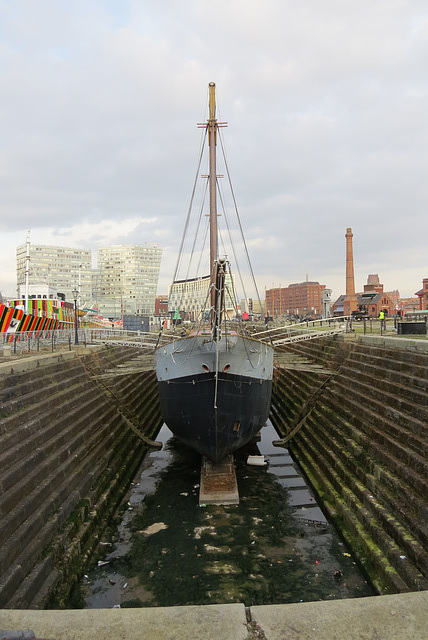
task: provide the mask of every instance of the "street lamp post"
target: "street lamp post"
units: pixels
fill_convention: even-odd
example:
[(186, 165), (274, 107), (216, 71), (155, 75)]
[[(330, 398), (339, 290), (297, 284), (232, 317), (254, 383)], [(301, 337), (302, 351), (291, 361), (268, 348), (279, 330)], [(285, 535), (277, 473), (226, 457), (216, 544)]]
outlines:
[(74, 345), (78, 345), (79, 342), (78, 337), (78, 327), (77, 306), (77, 300), (79, 295), (79, 291), (75, 288), (72, 292), (72, 293), (74, 300), (74, 306), (75, 326), (75, 340)]

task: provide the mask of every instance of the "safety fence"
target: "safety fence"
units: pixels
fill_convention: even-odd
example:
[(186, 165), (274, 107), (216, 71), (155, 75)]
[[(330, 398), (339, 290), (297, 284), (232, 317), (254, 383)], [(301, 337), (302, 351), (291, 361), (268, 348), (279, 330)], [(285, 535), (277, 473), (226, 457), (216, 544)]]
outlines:
[(158, 341), (158, 334), (118, 329), (92, 328), (83, 327), (76, 329), (63, 329), (33, 332), (8, 332), (0, 333), (0, 345), (3, 350), (3, 356), (14, 354), (26, 354), (43, 351), (54, 351), (59, 348), (64, 349), (67, 345), (70, 350), (74, 347), (100, 343), (116, 345), (124, 344), (147, 348), (154, 348)]
[(274, 345), (284, 344), (288, 342), (293, 342), (317, 338), (338, 333), (346, 333), (388, 335), (397, 335), (400, 319), (397, 317), (389, 317), (384, 319), (365, 317), (358, 319), (352, 316), (338, 316), (338, 317), (314, 320), (307, 320), (300, 323), (292, 324), (286, 324), (279, 326), (270, 326), (269, 329), (252, 335), (262, 340), (266, 340), (269, 335)]
[[(0, 333), (0, 345), (3, 349), (3, 356), (20, 353), (22, 354), (43, 351), (54, 351), (67, 345), (70, 350), (75, 346), (101, 343), (109, 345), (132, 346), (147, 349), (154, 349), (160, 344), (170, 341), (172, 337), (170, 332), (152, 332), (130, 331), (119, 328), (104, 328), (75, 327), (69, 328), (43, 331), (17, 332), (8, 332)], [(387, 335), (397, 335), (399, 320), (393, 317), (383, 320), (376, 318), (364, 318), (357, 320), (349, 316), (343, 316), (328, 319), (308, 320), (300, 323), (277, 326), (271, 326), (266, 330), (255, 333), (248, 331), (249, 335), (271, 343), (278, 346), (286, 343), (319, 338), (340, 333), (347, 333)]]

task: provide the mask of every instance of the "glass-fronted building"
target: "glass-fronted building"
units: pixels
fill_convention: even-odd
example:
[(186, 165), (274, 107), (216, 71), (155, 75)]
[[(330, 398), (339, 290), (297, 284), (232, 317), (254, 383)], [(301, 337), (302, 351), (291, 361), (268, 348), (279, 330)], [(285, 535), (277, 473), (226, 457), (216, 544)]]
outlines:
[[(29, 285), (40, 289), (53, 290), (64, 295), (66, 301), (70, 302), (74, 300), (72, 292), (76, 288), (79, 292), (78, 306), (83, 306), (91, 303), (92, 297), (92, 284), (91, 251), (67, 247), (47, 245), (37, 245), (31, 243), (29, 247)], [(25, 298), (25, 277), (27, 244), (21, 244), (16, 250), (17, 298)], [(35, 297), (52, 297), (47, 293)]]
[(156, 292), (158, 283), (162, 251), (160, 245), (147, 243), (143, 245), (116, 245), (98, 249), (97, 256), (98, 262), (93, 289), (94, 302), (103, 316), (107, 318), (117, 319), (127, 315), (139, 314), (145, 316), (154, 315)]
[[(182, 319), (193, 321), (200, 319), (203, 310), (209, 310), (210, 306), (209, 294), (210, 276), (201, 277), (177, 281), (169, 286), (168, 303), (168, 311), (172, 316), (178, 311)], [(233, 281), (230, 273), (226, 273), (226, 282), (225, 305), (228, 316), (234, 315), (236, 309), (236, 305), (233, 300)]]

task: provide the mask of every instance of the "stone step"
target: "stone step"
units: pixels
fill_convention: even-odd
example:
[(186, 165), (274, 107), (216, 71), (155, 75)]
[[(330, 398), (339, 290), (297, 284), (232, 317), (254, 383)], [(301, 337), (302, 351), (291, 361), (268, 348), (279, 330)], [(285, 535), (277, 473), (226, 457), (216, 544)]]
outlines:
[[(303, 374), (295, 372), (287, 372), (292, 375), (285, 374), (278, 379), (278, 383), (274, 385), (273, 398), (273, 404), (276, 405), (276, 411), (280, 410), (284, 418), (288, 420), (290, 428), (294, 420), (297, 420), (302, 413), (306, 411), (311, 402), (313, 396), (320, 386), (325, 380), (325, 376), (314, 376), (308, 373)], [(327, 388), (325, 387), (324, 394)]]
[[(40, 367), (33, 370), (27, 371), (5, 378), (3, 388), (0, 389), (0, 404), (2, 405), (10, 399), (16, 397), (25, 396), (35, 391), (42, 390), (46, 387), (59, 382), (64, 379), (64, 362), (57, 362), (52, 364)], [(80, 362), (76, 359), (67, 361), (67, 378), (72, 376), (78, 372), (80, 373), (82, 369)]]
[[(40, 593), (41, 585), (45, 584), (49, 577), (53, 578), (53, 558), (50, 553), (46, 558), (43, 558), (23, 580), (12, 596), (7, 602), (7, 608), (18, 609), (26, 609), (29, 603), (36, 599)], [(55, 570), (55, 578), (59, 578), (58, 572)]]
[(34, 389), (30, 392), (26, 394), (21, 394), (19, 384), (15, 390), (16, 395), (3, 402), (1, 406), (0, 433), (3, 431), (3, 425), (10, 424), (16, 414), (26, 408), (38, 406), (43, 409), (43, 403), (51, 403), (54, 399), (55, 394), (71, 385), (86, 381), (86, 376), (80, 367), (72, 371), (71, 375), (55, 381), (51, 381), (45, 378), (44, 385), (40, 388)]
[[(88, 380), (89, 366), (100, 371), (111, 370), (116, 362), (127, 363), (136, 353), (135, 349), (108, 349), (107, 357), (97, 355), (77, 358), (84, 383), (71, 388), (72, 396), (66, 384), (56, 398), (62, 411), (57, 416), (54, 402), (48, 399), (21, 411), (20, 417), (27, 416), (26, 426), (7, 418), (7, 428), (0, 440), (0, 451), (7, 438), (22, 438), (15, 433), (21, 427), (31, 433), (33, 447), (29, 455), (27, 438), (23, 439), (19, 457), (20, 469), (12, 472), (13, 464), (7, 469), (2, 468), (2, 478), (8, 488), (4, 495), (3, 508), (7, 511), (0, 521), (0, 538), (3, 542), (0, 549), (0, 606), (44, 606), (51, 592), (57, 589), (59, 584), (66, 584), (78, 566), (85, 566), (87, 554), (96, 542), (91, 535), (94, 520), (102, 530), (105, 525), (102, 516), (103, 512), (113, 513), (123, 492), (122, 486), (129, 474), (133, 477), (145, 446), (135, 435), (114, 407), (115, 402)], [(141, 423), (146, 430), (153, 430), (161, 424), (156, 385), (152, 380), (150, 390), (138, 391), (140, 384), (134, 377), (132, 384), (123, 389), (123, 401), (132, 403), (134, 411), (141, 412)], [(69, 373), (70, 361), (62, 363), (62, 372), (55, 371), (55, 378), (65, 379)], [(29, 371), (19, 376), (21, 383), (26, 375), (34, 373)], [(44, 386), (48, 385), (48, 376), (44, 376)], [(44, 452), (38, 453), (36, 443)], [(34, 385), (25, 388), (34, 391)]]
[(349, 382), (340, 378), (333, 381), (325, 398), (328, 402), (329, 396), (334, 397), (339, 406), (347, 407), (353, 411), (353, 419), (359, 422), (367, 420), (372, 424), (377, 423), (385, 436), (393, 438), (407, 447), (412, 448), (423, 457), (427, 455), (428, 449), (426, 439), (428, 435), (428, 425), (413, 415), (413, 408), (406, 403), (401, 403), (400, 410), (390, 406), (389, 397), (385, 398), (383, 394), (376, 395), (368, 385), (356, 384), (350, 389)]
[(288, 372), (281, 372), (274, 382), (274, 393), (284, 394), (288, 397), (295, 395), (298, 398), (299, 402), (311, 396), (312, 394), (325, 378), (324, 376), (319, 376), (306, 372), (286, 371)]
[[(28, 571), (36, 560), (30, 543), (36, 535), (40, 537), (35, 549), (40, 551), (41, 540), (47, 546), (52, 535), (70, 514), (80, 498), (85, 495), (96, 476), (101, 458), (106, 462), (106, 452), (114, 440), (114, 435), (110, 433), (110, 426), (103, 415), (100, 420), (100, 425), (94, 424), (94, 431), (90, 442), (86, 443), (65, 461), (28, 495), (25, 501), (21, 501), (7, 517), (2, 519), (2, 537), (0, 553), (0, 573), (4, 573), (16, 561)], [(45, 531), (42, 537), (38, 532)], [(28, 553), (27, 546), (32, 552)]]
[(156, 377), (154, 371), (146, 371), (136, 374), (118, 375), (116, 378), (112, 376), (107, 379), (93, 375), (93, 381), (99, 389), (108, 394), (114, 401), (119, 401), (119, 407), (126, 415), (134, 413), (134, 407), (138, 407), (141, 402), (141, 386), (144, 385), (144, 397), (152, 391), (157, 385)]
[(150, 375), (144, 374), (139, 375), (137, 380), (135, 376), (121, 376), (121, 380), (119, 384), (114, 383), (107, 386), (108, 389), (118, 398), (122, 401), (126, 400), (127, 403), (137, 401), (141, 396), (141, 386), (144, 385), (144, 394), (149, 393), (156, 387), (157, 390), (157, 381), (154, 372), (150, 372)]
[(390, 347), (371, 345), (367, 344), (367, 342), (362, 343), (358, 342), (353, 351), (354, 355), (370, 360), (377, 358), (385, 361), (384, 366), (388, 367), (389, 366), (394, 367), (394, 361), (402, 363), (404, 369), (405, 371), (406, 366), (411, 368), (416, 367), (426, 367), (428, 358), (428, 355), (425, 353)]
[[(151, 425), (149, 437), (152, 437), (161, 425), (161, 419), (156, 376), (154, 370), (142, 372), (137, 376), (133, 375), (121, 376), (118, 377), (120, 390), (118, 392), (116, 383), (114, 379), (109, 379), (108, 386), (109, 390), (107, 392), (107, 386), (99, 385), (109, 396), (116, 405), (118, 409), (140, 432), (146, 431), (148, 426)], [(121, 379), (126, 378), (125, 382)]]
[[(346, 384), (336, 380), (331, 386), (329, 395), (342, 403), (343, 407), (353, 411), (353, 420), (359, 423), (365, 420), (377, 424), (386, 437), (391, 438), (425, 457), (428, 451), (426, 439), (428, 433), (427, 424), (403, 411), (398, 411), (376, 398), (371, 398), (365, 403), (366, 393), (360, 393), (358, 388), (352, 390), (351, 394), (346, 394)], [(326, 396), (327, 402), (330, 397)]]
[[(424, 549), (428, 549), (428, 528), (425, 515), (426, 504), (420, 495), (414, 493), (414, 476), (403, 480), (388, 471), (401, 463), (385, 453), (378, 458), (369, 453), (369, 448), (355, 444), (355, 440), (347, 437), (347, 431), (344, 423), (337, 425), (332, 433), (329, 422), (325, 421), (325, 413), (318, 408), (311, 413), (310, 424), (315, 425), (321, 440), (325, 439), (328, 432), (332, 435), (331, 446), (333, 452), (342, 459), (348, 470), (366, 489), (365, 496), (369, 495), (378, 499), (387, 510), (388, 517), (392, 514), (412, 531)], [(386, 530), (395, 525), (393, 518), (383, 517), (383, 523)], [(428, 563), (425, 574), (428, 578)], [(401, 529), (396, 536), (402, 536)]]
[[(15, 483), (9, 485), (9, 488), (2, 493), (0, 507), (2, 516), (0, 524), (0, 545), (4, 542), (31, 513), (39, 506), (41, 501), (47, 499), (52, 476), (60, 480), (65, 476), (66, 469), (75, 469), (79, 464), (82, 456), (90, 454), (92, 448), (98, 445), (97, 440), (108, 429), (105, 425), (106, 421), (111, 420), (115, 410), (111, 407), (101, 408), (99, 404), (94, 403), (86, 414), (68, 424), (61, 442), (57, 442), (57, 446), (52, 447), (45, 453), (42, 449), (38, 456), (33, 459), (31, 467), (26, 459), (16, 468)], [(109, 437), (106, 442), (110, 441)]]
[(378, 395), (383, 396), (390, 405), (399, 408), (403, 406), (406, 411), (425, 421), (428, 421), (428, 416), (427, 395), (426, 391), (417, 389), (391, 381), (384, 377), (384, 372), (381, 372), (376, 376), (360, 371), (357, 372), (346, 365), (343, 365), (340, 371), (341, 375), (351, 380), (354, 386), (364, 385), (367, 390), (367, 396), (370, 397)]
[[(116, 403), (118, 408), (136, 427), (141, 429), (140, 424), (149, 424), (153, 418), (158, 424), (156, 417), (160, 412), (157, 387), (157, 380), (154, 372), (150, 372), (150, 375), (144, 375), (137, 381), (134, 377), (118, 394), (116, 388), (111, 389), (108, 393), (110, 393), (112, 400)], [(144, 393), (140, 393), (142, 388), (144, 388)]]
[(55, 397), (55, 401), (48, 403), (44, 402), (39, 405), (32, 406), (22, 411), (4, 425), (4, 431), (0, 436), (0, 445), (2, 452), (0, 456), (0, 486), (2, 486), (2, 477), (9, 467), (47, 442), (58, 431), (58, 421), (66, 405), (68, 411), (94, 398), (94, 390), (88, 384), (79, 386), (71, 386), (62, 391)]
[(154, 404), (158, 404), (158, 385), (156, 379), (155, 379), (144, 385), (144, 395), (139, 392), (130, 394), (126, 399), (126, 405), (130, 414), (138, 417), (145, 415), (153, 409)]
[[(344, 435), (359, 448), (367, 457), (367, 465), (372, 460), (379, 460), (388, 465), (393, 472), (422, 496), (426, 495), (428, 483), (427, 476), (428, 462), (416, 452), (404, 446), (392, 438), (388, 437), (383, 430), (377, 426), (376, 414), (365, 412), (356, 417), (352, 406), (348, 407), (344, 402), (339, 392), (336, 397), (323, 398), (323, 410), (329, 409), (331, 414), (330, 429), (331, 424), (335, 425), (333, 429), (337, 431), (336, 424), (342, 425), (339, 433)], [(338, 405), (334, 402), (341, 402), (339, 406), (341, 418), (338, 418)]]
[[(364, 459), (361, 463), (361, 455), (357, 457), (352, 449), (346, 448), (347, 442), (344, 442), (345, 446), (341, 446), (340, 437), (341, 429), (339, 425), (334, 432), (334, 437), (329, 444), (328, 454), (332, 459), (336, 457), (342, 461), (351, 477), (355, 479), (359, 490), (364, 486), (364, 495), (358, 494), (359, 499), (365, 501), (367, 507), (369, 500), (378, 499), (383, 504), (390, 502), (390, 496), (387, 489), (377, 482), (375, 476), (379, 477), (383, 471), (380, 465), (369, 471), (365, 471)], [(382, 521), (387, 531), (391, 529), (391, 534), (399, 544), (406, 545), (409, 538), (406, 532), (403, 539), (403, 527), (397, 526), (397, 518), (407, 526), (411, 527), (413, 534), (422, 546), (426, 545), (427, 539), (427, 530), (423, 526), (418, 512), (411, 512), (408, 506), (410, 502), (409, 497), (412, 493), (412, 486), (400, 481), (399, 486), (402, 494), (406, 495), (407, 502), (395, 497), (394, 506), (383, 512)], [(327, 451), (324, 444), (326, 436), (329, 432), (329, 427), (325, 428), (321, 414), (314, 410), (308, 422), (316, 431), (314, 437), (318, 439), (318, 443), (322, 442), (323, 450)], [(428, 563), (424, 574), (428, 577)], [(390, 517), (395, 512), (396, 520)], [(423, 506), (420, 501), (419, 507)]]
[[(47, 378), (58, 379), (58, 374), (63, 375), (64, 371), (64, 364), (65, 362), (60, 354), (57, 361), (44, 364), (42, 359), (40, 365), (33, 369), (29, 369), (23, 372), (19, 373), (5, 375), (0, 374), (0, 399), (3, 393), (7, 394), (9, 392), (13, 393), (15, 388), (21, 384), (28, 384), (28, 391), (31, 391), (32, 386), (37, 387), (43, 378)], [(71, 370), (75, 367), (79, 366), (77, 359), (67, 360), (67, 369)]]
[[(343, 462), (338, 455), (337, 447), (325, 447), (325, 437), (318, 438), (317, 434), (310, 430), (310, 437), (301, 431), (296, 439), (300, 441), (300, 450), (302, 450), (302, 440), (305, 449), (311, 453), (312, 457), (317, 454), (324, 473), (329, 477), (336, 491), (343, 494), (345, 500), (352, 506), (352, 510), (367, 529), (372, 539), (376, 541), (385, 554), (390, 563), (405, 582), (409, 590), (424, 589), (428, 588), (428, 580), (418, 576), (420, 568), (416, 569), (408, 559), (409, 547), (417, 548), (421, 556), (426, 556), (422, 546), (407, 532), (407, 541), (403, 547), (387, 533), (381, 524), (383, 517), (390, 517), (376, 500), (361, 501), (362, 495), (369, 497), (369, 492), (355, 477), (350, 471), (347, 462)], [(400, 524), (396, 521), (394, 531), (397, 535), (400, 530)], [(399, 557), (405, 555), (406, 563)], [(401, 536), (400, 543), (405, 542)], [(331, 474), (333, 468), (335, 473)]]
[(120, 364), (125, 363), (135, 358), (135, 349), (121, 346), (112, 346), (100, 352), (93, 353), (89, 359), (82, 360), (83, 363), (92, 375), (104, 373), (110, 369), (118, 367)]
[(342, 339), (335, 337), (320, 338), (316, 340), (306, 341), (295, 344), (284, 345), (282, 349), (285, 352), (307, 357), (317, 363), (336, 369), (347, 355), (350, 346), (353, 348), (355, 346), (348, 343), (345, 347)]
[(374, 407), (380, 403), (387, 407), (392, 412), (417, 420), (422, 426), (422, 432), (426, 431), (424, 425), (427, 424), (427, 417), (428, 407), (408, 400), (407, 398), (400, 395), (401, 389), (397, 389), (394, 394), (388, 390), (380, 389), (376, 385), (375, 381), (357, 379), (350, 376), (335, 376), (328, 389), (341, 388), (344, 398), (353, 396), (360, 402), (361, 407), (370, 406)]
[[(116, 513), (120, 497), (123, 493), (123, 487), (129, 486), (129, 482), (133, 479), (141, 463), (144, 448), (128, 431), (128, 436), (123, 440), (123, 444), (117, 447), (117, 451), (121, 456), (115, 455), (111, 463), (115, 465), (110, 473), (100, 478), (102, 481), (92, 507), (81, 526), (61, 532), (52, 543), (53, 554), (56, 558), (55, 565), (60, 570), (61, 582), (59, 588), (50, 584), (51, 580), (49, 576), (44, 584), (40, 586), (41, 595), (32, 601), (29, 606), (41, 608), (49, 601), (49, 596), (55, 595), (55, 602), (66, 603), (73, 584), (86, 568), (87, 560), (82, 554), (82, 549), (86, 549), (86, 556), (90, 556), (94, 551), (97, 545), (97, 541), (105, 527), (105, 523)], [(70, 574), (75, 580), (66, 579)]]
[[(338, 476), (334, 467), (324, 460), (320, 460), (319, 453), (306, 447), (306, 441), (298, 439), (289, 449), (295, 455), (307, 476), (313, 479), (314, 485), (319, 487), (322, 492), (323, 507), (338, 526), (344, 538), (353, 551), (363, 568), (370, 572), (370, 566), (376, 566), (376, 572), (371, 572), (370, 576), (374, 587), (380, 594), (405, 592), (409, 590), (406, 583), (397, 573), (387, 558), (384, 548), (373, 540), (369, 530), (361, 522), (357, 514), (361, 513), (363, 507), (347, 490), (344, 496), (344, 480)], [(354, 544), (357, 539), (358, 547)]]
[[(390, 590), (401, 591), (428, 588), (428, 519), (426, 498), (428, 494), (427, 427), (427, 398), (426, 385), (428, 360), (427, 355), (354, 343), (335, 341), (336, 354), (328, 354), (320, 341), (291, 346), (289, 351), (308, 357), (330, 369), (339, 366), (339, 374), (329, 381), (304, 422), (302, 428), (288, 445), (320, 492), (327, 507), (351, 546), (359, 548), (362, 561), (368, 568), (375, 567)], [(281, 435), (286, 434), (294, 417), (304, 414), (308, 395), (309, 378), (300, 379), (291, 370), (278, 378), (278, 386), (274, 387), (271, 419)], [(303, 392), (297, 390), (301, 381), (304, 387)]]
[(373, 380), (390, 383), (424, 394), (428, 391), (428, 381), (426, 377), (426, 372), (422, 372), (422, 367), (418, 367), (417, 371), (407, 365), (406, 371), (402, 371), (389, 368), (380, 364), (381, 360), (379, 357), (379, 364), (354, 359), (351, 357), (346, 362), (346, 367), (354, 372), (354, 376), (360, 376), (371, 377)]
[(415, 377), (418, 381), (422, 380), (425, 384), (423, 386), (426, 390), (426, 370), (428, 365), (426, 356), (418, 359), (420, 362), (410, 361), (399, 356), (403, 352), (398, 352), (390, 350), (386, 353), (380, 354), (377, 349), (375, 353), (367, 353), (367, 349), (360, 349), (356, 348), (347, 360), (348, 365), (356, 368), (368, 366), (370, 369), (387, 371), (393, 374), (400, 374), (406, 382), (406, 384), (412, 384), (412, 378)]
[(17, 461), (14, 467), (8, 469), (0, 475), (0, 485), (2, 492), (0, 499), (0, 513), (3, 517), (8, 510), (7, 505), (11, 502), (17, 502), (25, 496), (32, 483), (36, 484), (41, 481), (50, 470), (62, 462), (84, 439), (90, 432), (90, 420), (92, 416), (96, 416), (101, 407), (99, 396), (91, 395), (88, 400), (75, 406), (68, 414), (66, 423), (63, 416), (59, 416), (54, 423), (50, 423), (50, 428), (54, 427), (55, 435), (49, 438), (47, 442), (33, 450), (31, 455)]

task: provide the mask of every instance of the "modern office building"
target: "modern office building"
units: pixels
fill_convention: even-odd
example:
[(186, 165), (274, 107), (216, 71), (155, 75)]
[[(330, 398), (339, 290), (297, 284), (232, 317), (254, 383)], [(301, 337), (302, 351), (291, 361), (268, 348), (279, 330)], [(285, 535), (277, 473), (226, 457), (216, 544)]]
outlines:
[[(28, 279), (30, 290), (30, 295), (34, 296), (34, 290), (45, 291), (45, 293), (40, 293), (35, 297), (50, 297), (48, 291), (53, 290), (64, 295), (66, 301), (70, 302), (74, 300), (72, 292), (76, 288), (79, 292), (78, 306), (83, 306), (91, 303), (92, 295), (91, 251), (67, 247), (46, 245), (38, 245), (29, 243), (29, 268)], [(27, 243), (16, 247), (17, 297), (23, 299), (25, 295), (25, 277), (27, 250)]]
[(135, 315), (150, 316), (154, 314), (156, 293), (159, 275), (162, 251), (159, 245), (147, 243), (143, 245), (116, 245), (98, 249), (97, 255), (98, 259), (97, 269), (93, 281), (93, 291), (94, 303), (105, 318), (117, 319), (127, 315)]
[[(177, 281), (169, 286), (168, 303), (168, 312), (174, 317), (175, 312), (179, 312), (180, 316), (183, 320), (188, 320), (195, 321), (199, 319), (203, 310), (209, 311), (210, 305), (209, 294), (210, 276), (188, 279)], [(233, 300), (233, 281), (230, 273), (226, 273), (226, 286), (225, 305), (228, 316), (230, 317), (234, 315), (236, 306)]]

